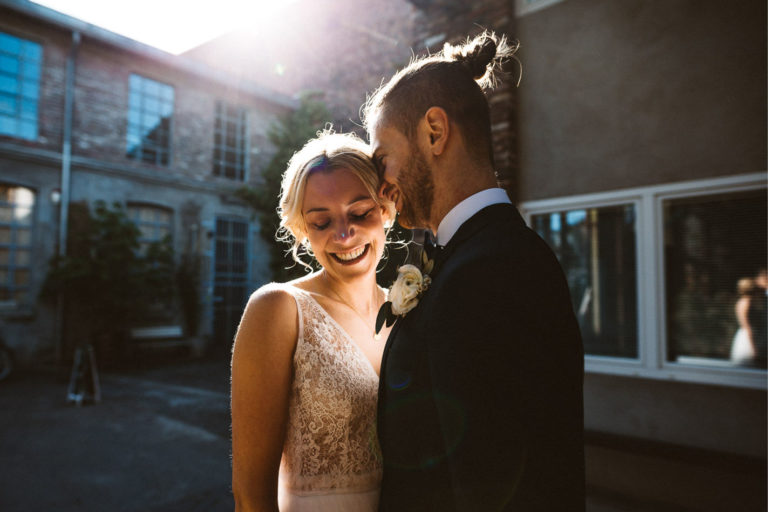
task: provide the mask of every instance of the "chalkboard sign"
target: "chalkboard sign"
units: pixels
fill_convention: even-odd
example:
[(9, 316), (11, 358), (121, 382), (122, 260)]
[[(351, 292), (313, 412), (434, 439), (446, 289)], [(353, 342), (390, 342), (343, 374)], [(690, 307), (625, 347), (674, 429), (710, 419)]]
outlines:
[(67, 394), (67, 401), (79, 406), (88, 403), (98, 403), (101, 399), (101, 394), (98, 373), (94, 351), (91, 345), (76, 348), (73, 363)]

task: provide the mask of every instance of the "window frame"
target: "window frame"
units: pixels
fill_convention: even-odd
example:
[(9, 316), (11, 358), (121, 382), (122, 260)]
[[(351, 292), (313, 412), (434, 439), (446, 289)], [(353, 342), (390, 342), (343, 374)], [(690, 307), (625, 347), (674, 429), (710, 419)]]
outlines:
[[(174, 162), (173, 153), (173, 138), (176, 110), (176, 87), (169, 83), (149, 77), (143, 74), (136, 72), (130, 72), (128, 80), (128, 89), (126, 113), (125, 157), (130, 161), (142, 164), (145, 164), (168, 168), (172, 167)], [(144, 160), (143, 153), (145, 146), (144, 141), (146, 137), (141, 133), (139, 133), (138, 152), (137, 156), (131, 156), (130, 152), (131, 118), (131, 97), (133, 90), (131, 78), (134, 76), (143, 81), (149, 81), (170, 88), (172, 93), (171, 108), (171, 112), (169, 119), (167, 137), (167, 147), (155, 149), (156, 153), (154, 161)], [(165, 149), (167, 156), (167, 163), (162, 163), (158, 149), (160, 150)], [(146, 98), (142, 87), (142, 91), (140, 91), (140, 105), (143, 105)], [(138, 111), (140, 118), (144, 116), (146, 111), (143, 107)], [(139, 130), (142, 129), (141, 123), (139, 123)]]
[[(175, 213), (173, 209), (167, 206), (144, 202), (140, 202), (128, 201), (125, 206), (125, 210), (129, 220), (141, 231), (141, 225), (148, 225), (154, 228), (166, 226), (168, 227), (171, 245), (174, 241), (175, 222)], [(169, 221), (167, 224), (154, 221), (150, 222), (140, 220), (140, 213), (138, 219), (133, 219), (132, 212), (137, 209), (151, 209), (157, 212), (161, 211), (169, 214)], [(153, 239), (149, 239), (140, 234), (138, 240), (141, 250), (155, 242), (162, 242), (163, 238)]]
[(515, 13), (517, 17), (521, 17), (564, 1), (565, 0), (515, 0)]
[[(33, 200), (30, 214), (31, 216), (31, 221), (28, 227), (30, 232), (29, 245), (20, 245), (16, 243), (2, 244), (4, 247), (8, 247), (9, 253), (15, 253), (19, 248), (29, 250), (30, 254), (30, 260), (29, 264), (25, 266), (9, 263), (5, 265), (8, 269), (9, 274), (9, 278), (7, 282), (3, 282), (2, 286), (14, 292), (19, 289), (23, 289), (25, 294), (24, 300), (18, 301), (15, 299), (4, 301), (0, 301), (0, 311), (15, 311), (28, 306), (34, 303), (33, 291), (35, 284), (33, 279), (34, 273), (34, 256), (36, 244), (37, 220), (37, 209), (40, 198), (39, 189), (11, 182), (0, 182), (0, 185), (11, 188), (20, 188), (29, 190), (32, 194)], [(17, 269), (26, 269), (29, 274), (29, 280), (27, 286), (18, 286), (13, 284), (14, 274)], [(9, 223), (2, 223), (10, 228), (11, 237), (14, 237), (14, 233), (18, 230), (18, 225), (11, 220)], [(18, 203), (10, 203), (14, 209)]]
[[(250, 133), (249, 112), (246, 107), (235, 105), (223, 100), (217, 100), (214, 105), (214, 133), (212, 163), (212, 175), (229, 180), (246, 183), (249, 179), (250, 155)], [(230, 118), (227, 114), (227, 109), (236, 109), (242, 116), (242, 163), (241, 176), (230, 177), (226, 175), (226, 153), (234, 150), (236, 155), (240, 152), (225, 145), (227, 132), (226, 128), (227, 122)], [(221, 139), (221, 144), (216, 143), (217, 135), (216, 124), (221, 118), (221, 129), (218, 135)], [(225, 173), (217, 172), (217, 164)], [(220, 158), (216, 159), (218, 150)], [(240, 139), (240, 133), (236, 136)]]
[(767, 371), (760, 369), (696, 365), (667, 361), (666, 300), (664, 250), (664, 200), (709, 196), (724, 193), (757, 190), (767, 190), (766, 173), (762, 172), (632, 188), (578, 195), (520, 202), (520, 211), (530, 226), (532, 215), (545, 214), (580, 208), (596, 208), (634, 203), (636, 210), (637, 283), (638, 359), (585, 354), (585, 370), (589, 373), (606, 374), (665, 380), (712, 384), (744, 388), (765, 389)]

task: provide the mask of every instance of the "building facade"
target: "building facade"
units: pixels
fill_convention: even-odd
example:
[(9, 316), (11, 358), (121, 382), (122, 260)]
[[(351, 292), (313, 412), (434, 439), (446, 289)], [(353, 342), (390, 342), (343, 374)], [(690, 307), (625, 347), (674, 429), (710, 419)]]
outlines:
[[(766, 438), (765, 283), (759, 284), (766, 265), (766, 2), (660, 1), (545, 0), (518, 2), (515, 36), (522, 42), (523, 81), (518, 91), (518, 147), (520, 158), (515, 196), (530, 225), (550, 243), (564, 267), (583, 334), (586, 354), (585, 409), (589, 485), (656, 504), (694, 510), (764, 510)], [(755, 348), (746, 358), (739, 350), (741, 282), (752, 281), (749, 299)]]
[[(199, 263), (201, 315), (195, 334), (203, 345), (230, 343), (249, 290), (269, 280), (268, 252), (262, 245), (258, 224), (251, 210), (232, 194), (241, 185), (259, 186), (259, 169), (268, 162), (273, 152), (266, 135), (271, 124), (298, 104), (294, 99), (248, 81), (153, 48), (27, 1), (2, 1), (0, 11), (0, 335), (22, 363), (64, 357), (55, 309), (37, 299), (52, 257), (67, 246), (66, 219), (61, 220), (70, 203), (117, 203), (140, 228), (142, 245), (169, 236), (176, 256), (194, 255)], [(178, 313), (165, 319), (168, 324), (184, 324)]]

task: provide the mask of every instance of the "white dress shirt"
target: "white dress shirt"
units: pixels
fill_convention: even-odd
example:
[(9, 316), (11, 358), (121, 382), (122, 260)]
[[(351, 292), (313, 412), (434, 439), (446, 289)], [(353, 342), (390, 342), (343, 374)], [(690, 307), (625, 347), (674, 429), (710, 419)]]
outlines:
[(474, 194), (460, 202), (448, 212), (439, 224), (436, 236), (437, 245), (446, 245), (458, 230), (465, 222), (482, 209), (493, 204), (506, 203), (512, 204), (504, 188), (490, 188)]

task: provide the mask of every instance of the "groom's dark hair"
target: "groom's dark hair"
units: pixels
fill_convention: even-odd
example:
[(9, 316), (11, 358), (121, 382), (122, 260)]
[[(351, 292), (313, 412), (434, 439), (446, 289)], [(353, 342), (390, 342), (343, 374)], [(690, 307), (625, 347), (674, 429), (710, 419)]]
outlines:
[(441, 52), (412, 60), (410, 64), (396, 74), (369, 97), (362, 108), (362, 119), (367, 130), (371, 132), (372, 124), (381, 121), (392, 125), (412, 141), (419, 121), (429, 108), (436, 106), (445, 110), (451, 120), (457, 124), (469, 151), (477, 158), (488, 158), (493, 165), (493, 150), (492, 146), (489, 105), (483, 91), (496, 85), (497, 81), (496, 73), (506, 59), (513, 57), (518, 48), (518, 44), (509, 45), (504, 37), (499, 38), (494, 33), (486, 31), (461, 45), (445, 44)]

